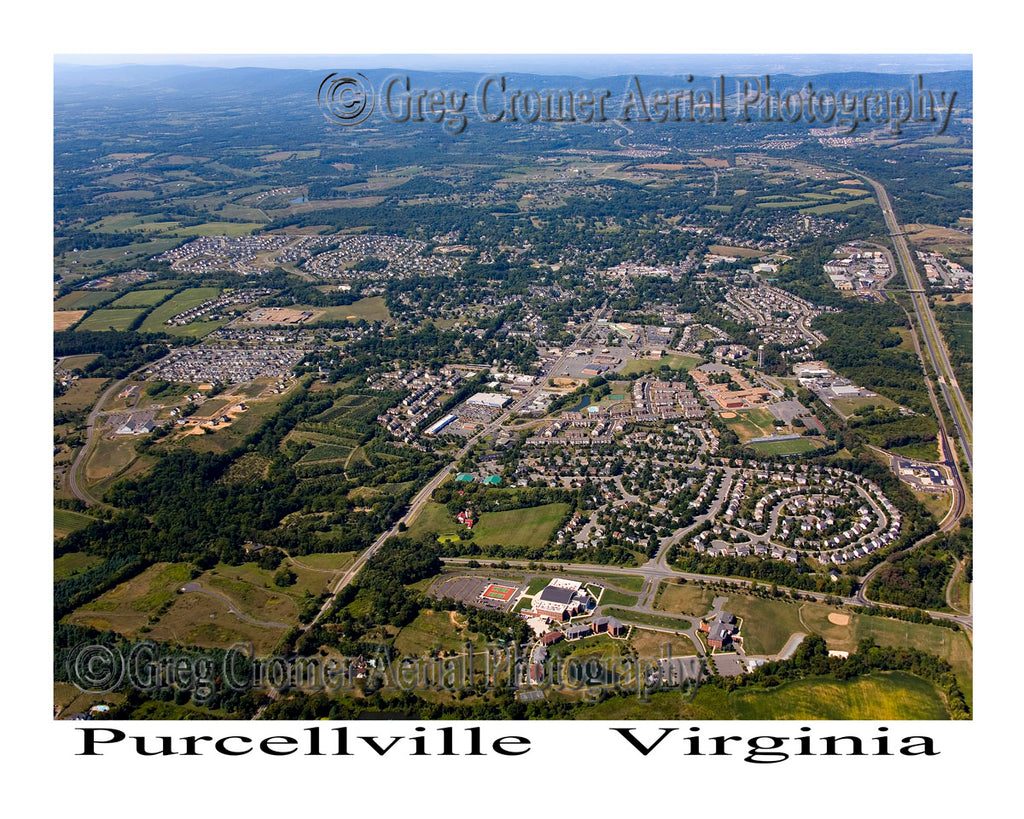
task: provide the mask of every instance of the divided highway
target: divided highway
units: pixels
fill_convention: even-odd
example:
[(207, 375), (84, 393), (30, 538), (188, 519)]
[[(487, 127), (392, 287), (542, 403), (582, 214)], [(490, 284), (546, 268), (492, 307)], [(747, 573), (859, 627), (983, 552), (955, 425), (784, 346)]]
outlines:
[[(951, 364), (930, 304), (906, 241), (905, 235), (896, 218), (886, 189), (878, 181), (862, 176), (875, 191), (896, 251), (896, 256), (909, 290), (924, 343), (944, 401), (949, 410), (969, 468), (973, 471), (973, 419), (969, 406), (964, 398)], [(956, 460), (951, 450), (945, 454), (951, 461)]]

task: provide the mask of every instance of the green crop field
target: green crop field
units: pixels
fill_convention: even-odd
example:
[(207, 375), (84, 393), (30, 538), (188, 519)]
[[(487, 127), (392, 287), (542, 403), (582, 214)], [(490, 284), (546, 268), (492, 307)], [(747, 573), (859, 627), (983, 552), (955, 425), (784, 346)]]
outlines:
[(520, 545), (530, 548), (543, 546), (551, 536), (570, 508), (566, 503), (553, 503), (541, 506), (502, 512), (486, 512), (481, 514), (473, 530), (474, 541), (484, 548), (494, 545)]
[(79, 529), (83, 528), (93, 522), (95, 519), (83, 514), (68, 510), (55, 508), (53, 513), (54, 517), (54, 536), (59, 538)]
[[(192, 334), (189, 329), (194, 325), (186, 325), (182, 327), (173, 327), (163, 323), (176, 315), (198, 306), (208, 300), (216, 298), (220, 293), (220, 289), (215, 287), (197, 287), (180, 292), (167, 302), (153, 310), (146, 318), (141, 327), (142, 332), (165, 332), (181, 335)], [(217, 323), (197, 322), (195, 324), (215, 324)]]
[(80, 331), (105, 331), (111, 329), (119, 331), (128, 329), (139, 316), (146, 312), (145, 308), (135, 309), (103, 309), (97, 310), (85, 318), (75, 328)]
[(175, 291), (168, 289), (148, 289), (131, 291), (125, 294), (112, 303), (112, 307), (151, 307)]
[(97, 306), (113, 298), (114, 294), (108, 291), (78, 290), (66, 294), (55, 301), (54, 310), (75, 310), (86, 309)]
[(740, 689), (732, 692), (729, 699), (736, 718), (757, 720), (780, 719), (939, 720), (949, 718), (943, 699), (934, 684), (927, 680), (901, 672), (877, 672), (865, 676), (843, 681), (826, 678), (812, 678), (785, 683), (771, 691)]

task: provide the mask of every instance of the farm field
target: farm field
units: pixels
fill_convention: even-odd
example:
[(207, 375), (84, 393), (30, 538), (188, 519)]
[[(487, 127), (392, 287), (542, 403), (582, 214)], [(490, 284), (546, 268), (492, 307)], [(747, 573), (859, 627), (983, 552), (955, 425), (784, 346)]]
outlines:
[(63, 311), (53, 311), (53, 328), (54, 332), (59, 332), (70, 329), (86, 314), (87, 310), (67, 310)]
[(126, 309), (99, 309), (83, 319), (76, 329), (82, 331), (105, 331), (111, 329), (117, 331), (127, 330), (138, 318), (146, 312), (146, 308), (130, 308)]
[(54, 310), (80, 310), (92, 308), (112, 299), (114, 294), (108, 291), (82, 290), (75, 290), (57, 299), (54, 303)]
[(125, 294), (112, 303), (112, 306), (120, 308), (129, 307), (152, 307), (175, 291), (168, 289), (155, 289), (137, 290), (131, 291)]
[(142, 323), (140, 330), (144, 332), (166, 332), (181, 335), (190, 335), (194, 333), (190, 330), (195, 324), (218, 324), (210, 322), (198, 322), (180, 327), (173, 327), (163, 323), (174, 316), (195, 307), (210, 299), (216, 298), (220, 293), (220, 288), (212, 287), (199, 287), (182, 291), (165, 303), (153, 310)]
[(54, 538), (60, 538), (65, 536), (92, 523), (96, 519), (70, 510), (54, 508), (53, 514), (54, 522)]
[(730, 694), (729, 700), (736, 719), (787, 719), (940, 720), (949, 718), (943, 699), (935, 685), (927, 680), (901, 672), (876, 672), (862, 677), (841, 681), (825, 678), (813, 678), (788, 682), (771, 691), (738, 689)]
[(250, 234), (253, 230), (262, 227), (262, 223), (252, 222), (239, 223), (235, 222), (208, 222), (196, 226), (175, 228), (172, 235), (177, 236), (197, 237), (204, 236), (227, 236), (236, 237)]

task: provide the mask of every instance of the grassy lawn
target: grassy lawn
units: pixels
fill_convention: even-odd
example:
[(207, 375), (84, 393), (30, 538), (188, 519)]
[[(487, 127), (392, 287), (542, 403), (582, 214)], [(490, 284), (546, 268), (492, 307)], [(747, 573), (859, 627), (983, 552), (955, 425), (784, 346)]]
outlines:
[(500, 512), (485, 512), (480, 514), (479, 520), (473, 530), (474, 541), (484, 548), (495, 545), (521, 545), (529, 548), (542, 547), (548, 540), (569, 509), (569, 505), (564, 503), (554, 503), (541, 506)]
[(790, 440), (769, 442), (761, 442), (749, 445), (759, 454), (774, 455), (800, 454), (813, 451), (819, 447), (816, 441), (810, 437)]
[(816, 603), (804, 603), (800, 610), (800, 618), (807, 628), (825, 639), (830, 649), (854, 652), (860, 640), (870, 637), (880, 645), (913, 648), (938, 656), (950, 662), (969, 704), (972, 700), (973, 678), (973, 655), (971, 642), (965, 633), (939, 626), (911, 623), (888, 618), (849, 613), (850, 621), (845, 627), (828, 622), (828, 613), (847, 613), (840, 610)]
[(708, 589), (691, 584), (679, 585), (672, 583), (664, 583), (655, 603), (656, 608), (672, 613), (677, 613), (697, 617), (701, 617), (710, 611), (715, 593)]
[(949, 492), (927, 492), (911, 490), (915, 498), (924, 505), (929, 512), (937, 521), (941, 521), (945, 516), (949, 510), (953, 495)]
[(926, 441), (924, 442), (918, 442), (898, 447), (892, 447), (889, 451), (909, 458), (933, 462), (939, 461), (938, 444), (934, 441)]
[(71, 370), (83, 368), (100, 356), (97, 352), (92, 354), (86, 354), (66, 356), (60, 362), (60, 367)]
[(55, 508), (53, 513), (54, 515), (54, 537), (59, 538), (63, 537), (72, 532), (85, 527), (95, 520), (94, 518), (69, 510)]
[[(733, 716), (727, 693), (722, 689), (705, 686), (699, 689), (692, 701), (676, 692), (659, 692), (642, 699), (634, 694), (612, 697), (591, 707), (586, 708), (573, 715), (573, 719), (602, 720), (634, 720), (679, 719), (704, 720), (729, 719)], [(670, 737), (665, 743), (666, 748), (671, 741)]]
[(643, 588), (644, 578), (638, 575), (624, 575), (592, 573), (586, 573), (583, 577), (604, 581), (605, 584), (615, 586), (629, 591), (638, 592)]
[(600, 599), (600, 605), (623, 606), (628, 607), (635, 606), (638, 601), (637, 596), (624, 593), (609, 589), (604, 589)]
[(458, 524), (450, 514), (444, 505), (428, 501), (421, 509), (416, 518), (409, 526), (407, 537), (416, 538), (429, 533), (437, 535), (460, 531), (464, 531), (465, 527)]
[(355, 321), (363, 319), (369, 322), (390, 320), (391, 316), (386, 305), (384, 297), (380, 296), (365, 297), (351, 304), (321, 308), (297, 306), (293, 309), (322, 310), (324, 314), (317, 320), (333, 321), (344, 319)]
[(87, 331), (105, 331), (111, 329), (119, 331), (128, 329), (137, 318), (145, 312), (145, 308), (137, 308), (133, 309), (101, 309), (94, 312), (81, 321), (77, 327), (78, 330)]
[(183, 291), (179, 293), (167, 302), (152, 311), (146, 318), (140, 328), (142, 332), (164, 332), (180, 335), (193, 335), (192, 329), (194, 325), (219, 324), (215, 322), (198, 322), (180, 327), (173, 327), (163, 323), (176, 315), (198, 306), (206, 301), (217, 297), (220, 293), (220, 288), (212, 287), (199, 287)]
[(760, 598), (731, 594), (723, 609), (730, 611), (743, 620), (741, 627), (744, 648), (747, 654), (770, 655), (779, 652), (793, 633), (807, 631), (800, 622), (798, 604)]
[(697, 356), (691, 356), (673, 353), (667, 353), (657, 360), (649, 359), (633, 359), (628, 361), (622, 369), (618, 371), (621, 375), (630, 375), (635, 373), (656, 372), (664, 365), (675, 371), (688, 371), (698, 364), (702, 359)]
[(873, 406), (879, 408), (892, 409), (898, 406), (895, 402), (888, 398), (877, 394), (875, 397), (862, 397), (836, 398), (830, 399), (830, 403), (841, 413), (845, 416), (851, 415), (869, 406)]
[(788, 682), (771, 691), (738, 689), (730, 694), (729, 701), (737, 719), (794, 719), (933, 720), (949, 718), (943, 699), (934, 685), (925, 679), (901, 672), (877, 672), (862, 677), (841, 681), (824, 678), (813, 678)]
[(692, 621), (680, 618), (676, 618), (643, 612), (637, 612), (616, 608), (602, 608), (602, 616), (612, 616), (626, 623), (650, 626), (657, 628), (663, 628), (675, 631), (684, 631), (691, 627)]
[(670, 655), (674, 657), (681, 656), (692, 656), (696, 654), (696, 649), (692, 641), (686, 637), (678, 637), (674, 635), (635, 628), (631, 633), (629, 641), (640, 659), (655, 659)]

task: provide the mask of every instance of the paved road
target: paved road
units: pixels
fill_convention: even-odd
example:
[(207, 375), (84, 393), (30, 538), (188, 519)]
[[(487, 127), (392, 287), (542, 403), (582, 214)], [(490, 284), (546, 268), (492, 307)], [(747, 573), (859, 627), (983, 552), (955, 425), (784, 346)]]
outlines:
[(906, 241), (905, 235), (897, 220), (886, 189), (876, 180), (863, 176), (875, 191), (896, 250), (896, 256), (907, 284), (933, 369), (937, 377), (938, 385), (956, 428), (969, 468), (973, 469), (973, 421), (970, 409), (964, 398), (951, 364), (930, 304)]

